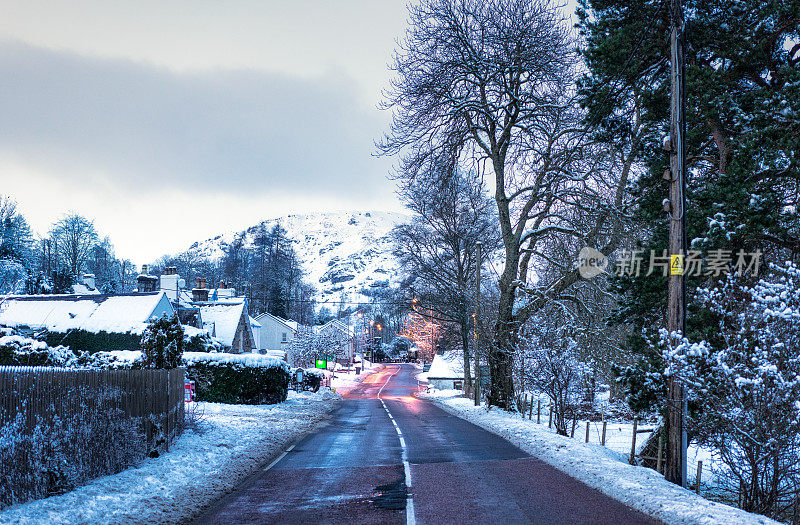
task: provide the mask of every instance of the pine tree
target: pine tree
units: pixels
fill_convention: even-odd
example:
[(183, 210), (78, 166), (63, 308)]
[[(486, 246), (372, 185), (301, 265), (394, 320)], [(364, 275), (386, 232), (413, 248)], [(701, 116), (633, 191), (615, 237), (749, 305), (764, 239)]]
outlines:
[[(691, 0), (682, 2), (688, 17), (686, 71), (687, 162), (689, 167), (687, 229), (691, 248), (708, 254), (713, 250), (763, 252), (765, 260), (796, 260), (800, 252), (800, 223), (796, 214), (800, 176), (800, 43), (800, 4), (796, 2), (764, 2), (757, 0)], [(645, 124), (648, 133), (637, 155), (645, 173), (630, 189), (640, 202), (635, 216), (642, 235), (638, 246), (647, 254), (651, 249), (659, 253), (667, 247), (667, 217), (661, 205), (669, 190), (662, 176), (669, 160), (660, 143), (669, 130), (669, 15), (667, 4), (658, 0), (581, 0), (578, 12), (580, 32), (586, 43), (584, 55), (588, 71), (581, 83), (584, 104), (589, 108), (589, 122), (596, 130), (597, 139), (617, 144), (632, 124), (631, 107), (640, 108), (637, 115)], [(644, 379), (656, 377), (665, 364), (659, 354), (651, 351), (658, 327), (663, 326), (666, 303), (666, 279), (648, 276), (619, 279), (616, 284), (622, 303), (616, 319), (633, 324), (633, 336), (628, 348), (639, 358), (624, 373), (635, 408), (648, 408), (662, 396), (661, 383)], [(688, 279), (689, 311), (687, 331), (691, 339), (707, 339), (712, 313), (692, 299), (698, 286), (714, 286), (721, 276), (706, 275)]]

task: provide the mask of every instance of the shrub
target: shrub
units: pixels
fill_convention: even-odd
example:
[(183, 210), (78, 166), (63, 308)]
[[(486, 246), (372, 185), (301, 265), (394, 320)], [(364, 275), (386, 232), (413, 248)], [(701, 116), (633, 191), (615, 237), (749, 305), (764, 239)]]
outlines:
[(178, 367), (183, 353), (184, 339), (184, 331), (176, 314), (171, 317), (164, 316), (150, 323), (143, 333), (140, 345), (142, 352), (142, 364), (144, 368), (169, 369)]
[(224, 348), (221, 343), (206, 333), (190, 335), (187, 332), (184, 336), (184, 352), (223, 352)]
[(220, 354), (208, 353), (188, 353), (184, 354), (184, 363), (187, 369), (187, 378), (195, 381), (197, 400), (202, 401), (241, 404), (272, 404), (286, 401), (290, 377), (288, 364), (275, 358), (257, 355)]

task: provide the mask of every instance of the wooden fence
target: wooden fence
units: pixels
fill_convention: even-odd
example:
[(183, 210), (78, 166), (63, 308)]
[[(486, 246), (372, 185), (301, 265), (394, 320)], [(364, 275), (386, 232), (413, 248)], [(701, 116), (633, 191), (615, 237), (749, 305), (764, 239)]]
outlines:
[[(67, 457), (81, 473), (78, 482), (125, 468), (119, 459), (122, 451), (130, 450), (132, 439), (136, 440), (136, 456), (156, 455), (168, 449), (170, 443), (180, 432), (184, 418), (184, 369), (164, 370), (80, 370), (40, 367), (0, 366), (0, 429), (13, 427), (20, 443), (32, 443), (35, 438), (46, 443), (52, 439), (47, 433), (64, 433), (66, 426), (72, 429), (89, 424), (104, 430), (105, 439), (89, 445), (101, 450), (85, 450), (84, 445), (61, 451), (61, 456), (50, 447), (35, 451), (24, 450), (24, 445), (7, 454), (12, 454), (17, 478), (30, 479), (31, 475), (21, 471), (22, 465), (48, 464), (53, 458), (40, 456)], [(0, 505), (43, 496), (41, 488), (24, 486), (10, 487), (0, 491)], [(122, 437), (113, 435), (114, 429), (133, 429)]]

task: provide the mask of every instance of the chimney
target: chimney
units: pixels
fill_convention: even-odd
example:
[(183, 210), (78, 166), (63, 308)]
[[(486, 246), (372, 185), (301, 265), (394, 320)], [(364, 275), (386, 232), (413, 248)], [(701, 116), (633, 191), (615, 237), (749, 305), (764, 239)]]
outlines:
[(178, 298), (178, 292), (180, 276), (177, 273), (176, 266), (164, 267), (164, 272), (160, 277), (159, 286), (161, 291), (165, 292), (169, 299), (176, 301)]
[[(157, 291), (157, 288), (159, 280), (160, 279), (156, 276), (143, 273), (137, 277), (138, 292), (153, 292)], [(143, 267), (143, 270), (146, 270), (146, 267)]]
[(146, 275), (150, 274), (149, 273), (148, 265), (144, 264), (142, 267), (141, 274)]
[(231, 283), (226, 281), (220, 281), (219, 288), (217, 291), (217, 295), (218, 299), (231, 298), (235, 297), (235, 289), (230, 287)]
[(206, 278), (197, 278), (197, 287), (192, 290), (193, 302), (207, 302), (209, 295), (209, 291), (206, 287)]

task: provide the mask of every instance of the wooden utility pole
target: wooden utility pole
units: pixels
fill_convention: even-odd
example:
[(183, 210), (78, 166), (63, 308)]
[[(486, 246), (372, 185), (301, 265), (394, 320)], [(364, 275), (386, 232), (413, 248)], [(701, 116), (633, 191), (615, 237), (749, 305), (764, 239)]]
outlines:
[(475, 306), (475, 338), (474, 361), (474, 376), (475, 380), (474, 391), (474, 402), (475, 406), (480, 406), (480, 400), (481, 380), (479, 363), (480, 359), (481, 327), (480, 300), (482, 247), (482, 242), (478, 241), (476, 244), (476, 283)]
[[(684, 257), (686, 253), (685, 200), (686, 155), (685, 150), (685, 127), (684, 23), (680, 0), (671, 0), (671, 119), (669, 148), (670, 158), (669, 220), (669, 251), (671, 260), (668, 285), (668, 329), (671, 334), (677, 332), (685, 335), (685, 295)], [(666, 422), (666, 439), (667, 445), (665, 471), (665, 479), (685, 487), (687, 478), (685, 417), (686, 413), (686, 400), (683, 386), (674, 373), (669, 377)]]

